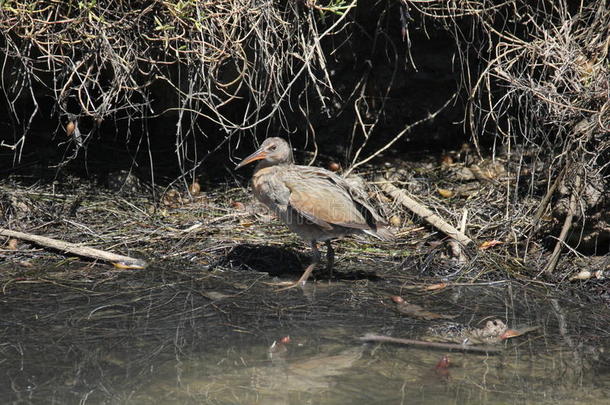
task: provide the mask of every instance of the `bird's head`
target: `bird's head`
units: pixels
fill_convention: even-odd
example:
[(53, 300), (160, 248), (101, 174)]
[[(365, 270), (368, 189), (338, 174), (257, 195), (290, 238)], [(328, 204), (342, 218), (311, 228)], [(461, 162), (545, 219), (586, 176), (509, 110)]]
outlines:
[(267, 138), (261, 145), (260, 148), (250, 155), (242, 160), (236, 167), (236, 170), (254, 161), (261, 160), (264, 166), (271, 166), (284, 163), (292, 163), (293, 161), (292, 151), (288, 143), (284, 139), (277, 137)]

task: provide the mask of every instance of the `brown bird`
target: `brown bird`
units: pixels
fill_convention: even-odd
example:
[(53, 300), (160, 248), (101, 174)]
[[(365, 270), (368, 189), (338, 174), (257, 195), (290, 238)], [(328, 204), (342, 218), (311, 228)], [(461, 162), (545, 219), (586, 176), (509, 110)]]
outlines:
[(289, 287), (303, 286), (315, 267), (320, 261), (321, 256), (317, 246), (317, 241), (324, 241), (327, 247), (327, 269), (331, 271), (334, 260), (334, 252), (330, 240), (350, 234), (368, 234), (383, 240), (390, 240), (393, 236), (385, 223), (367, 201), (367, 197), (364, 191), (351, 186), (343, 177), (323, 168), (295, 165), (291, 149), (286, 141), (277, 137), (266, 138), (259, 149), (241, 161), (236, 170), (254, 161), (259, 161), (254, 171), (252, 179), (254, 196), (273, 211), (291, 230), (310, 243), (313, 253), (313, 260), (298, 281)]

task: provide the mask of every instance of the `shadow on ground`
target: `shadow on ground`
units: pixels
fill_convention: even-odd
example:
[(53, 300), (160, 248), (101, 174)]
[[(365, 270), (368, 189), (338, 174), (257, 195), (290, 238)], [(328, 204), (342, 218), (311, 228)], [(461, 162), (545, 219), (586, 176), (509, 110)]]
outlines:
[[(232, 248), (219, 264), (234, 269), (244, 269), (268, 274), (273, 277), (286, 275), (291, 276), (300, 275), (312, 259), (310, 252), (298, 252), (293, 249), (283, 247), (247, 244), (241, 244)], [(326, 269), (326, 263), (324, 257), (314, 272), (314, 278), (320, 280), (336, 279), (341, 280), (379, 280), (380, 278), (375, 272), (370, 270), (370, 266), (365, 266), (356, 262), (335, 264), (332, 275)]]

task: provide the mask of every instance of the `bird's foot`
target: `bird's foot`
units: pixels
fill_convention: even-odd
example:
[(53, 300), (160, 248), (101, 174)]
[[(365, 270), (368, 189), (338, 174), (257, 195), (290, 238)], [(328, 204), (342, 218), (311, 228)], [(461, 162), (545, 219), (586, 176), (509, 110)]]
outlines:
[[(316, 258), (313, 263), (312, 263), (307, 267), (302, 275), (296, 283), (289, 282), (285, 282), (273, 283), (277, 286), (281, 286), (284, 287), (279, 289), (276, 291), (281, 291), (291, 289), (297, 287), (303, 288), (306, 284), (307, 281), (319, 259), (320, 258)], [(311, 245), (314, 246), (316, 245)]]

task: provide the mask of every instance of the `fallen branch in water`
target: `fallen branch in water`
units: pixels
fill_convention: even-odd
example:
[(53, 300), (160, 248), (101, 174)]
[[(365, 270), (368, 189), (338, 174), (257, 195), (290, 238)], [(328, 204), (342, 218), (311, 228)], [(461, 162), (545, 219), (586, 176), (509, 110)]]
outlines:
[(471, 239), (424, 206), (413, 199), (403, 190), (396, 187), (388, 181), (379, 178), (377, 181), (381, 189), (395, 200), (436, 228), (450, 237), (456, 240), (463, 245), (468, 245), (473, 242)]
[(19, 239), (34, 243), (42, 246), (74, 254), (79, 256), (111, 262), (117, 267), (131, 269), (141, 269), (146, 267), (147, 263), (143, 260), (121, 255), (85, 246), (38, 235), (31, 234), (0, 228), (0, 236), (5, 236)]
[(386, 342), (416, 346), (453, 350), (488, 353), (498, 353), (503, 352), (501, 348), (486, 346), (478, 346), (455, 344), (449, 343), (431, 342), (393, 337), (381, 335), (366, 334), (358, 339), (364, 341)]

